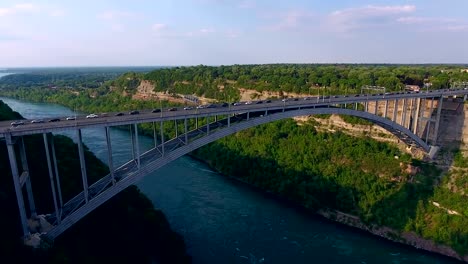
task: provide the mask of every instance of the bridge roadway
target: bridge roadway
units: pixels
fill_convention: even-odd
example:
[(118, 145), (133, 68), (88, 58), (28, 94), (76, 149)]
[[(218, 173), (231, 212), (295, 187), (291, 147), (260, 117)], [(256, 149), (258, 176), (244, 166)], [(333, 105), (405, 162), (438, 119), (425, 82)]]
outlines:
[(109, 113), (96, 118), (87, 118), (82, 115), (76, 117), (76, 120), (66, 120), (66, 117), (58, 117), (61, 122), (55, 122), (33, 123), (29, 120), (23, 120), (25, 125), (20, 125), (15, 127), (11, 125), (11, 121), (6, 121), (0, 122), (0, 138), (5, 136), (5, 133), (9, 133), (13, 136), (18, 136), (54, 132), (62, 130), (72, 130), (96, 127), (114, 126), (143, 123), (185, 119), (200, 117), (241, 113), (245, 112), (266, 111), (282, 109), (296, 109), (345, 104), (360, 103), (372, 101), (386, 101), (419, 98), (437, 98), (441, 96), (459, 96), (468, 94), (468, 88), (450, 89), (415, 92), (395, 93), (379, 95), (361, 95), (331, 96), (326, 99), (322, 96), (319, 100), (317, 97), (307, 97), (311, 100), (304, 100), (304, 98), (296, 98), (297, 101), (290, 97), (285, 103), (281, 100), (273, 100), (269, 103), (264, 102), (257, 105), (255, 100), (252, 104), (243, 104), (235, 106), (223, 107), (217, 104), (215, 108), (210, 108), (186, 110), (180, 108), (176, 111), (169, 111), (165, 109), (158, 113), (151, 113), (151, 110), (140, 111), (140, 114), (132, 115), (126, 113), (122, 116), (115, 116), (115, 113)]
[[(245, 129), (252, 126), (251, 122), (255, 122), (255, 125), (263, 124), (284, 118), (294, 116), (298, 110), (279, 110), (268, 112), (268, 116), (264, 116), (265, 111), (259, 111), (235, 115), (231, 117), (213, 122), (188, 132), (161, 144), (154, 148), (147, 151), (137, 158), (130, 161), (113, 170), (113, 172), (107, 175), (88, 187), (88, 202), (86, 202), (84, 191), (80, 193), (68, 201), (59, 210), (58, 216), (60, 220), (57, 219), (57, 214), (52, 213), (47, 215), (47, 220), (55, 226), (43, 236), (49, 239), (54, 239), (63, 232), (90, 212), (122, 190), (131, 185), (134, 184), (148, 173), (157, 169), (185, 154), (199, 147), (225, 136)], [(332, 108), (323, 105), (314, 109), (307, 109), (299, 110), (305, 113), (313, 111), (327, 114), (339, 111), (347, 111), (361, 113), (363, 118), (374, 115), (365, 112), (346, 109)], [(393, 127), (389, 127), (392, 121), (379, 117), (383, 123), (377, 123), (395, 133), (405, 134), (403, 127), (399, 126), (400, 130)], [(407, 139), (409, 144), (416, 144), (410, 137), (402, 137)]]
[(43, 236), (54, 239), (94, 209), (130, 185), (135, 183), (149, 173), (193, 150), (223, 137), (253, 126), (259, 125), (294, 116), (316, 114), (345, 114), (357, 116), (371, 121), (385, 128), (410, 145), (418, 146), (428, 151), (428, 145), (408, 129), (386, 118), (366, 112), (340, 108), (340, 105), (365, 102), (422, 98), (438, 98), (442, 96), (467, 95), (468, 89), (451, 90), (398, 94), (359, 96), (340, 96), (320, 99), (313, 97), (308, 100), (303, 98), (284, 100), (273, 100), (269, 103), (264, 102), (260, 104), (253, 103), (234, 106), (187, 110), (167, 111), (156, 113), (149, 111), (143, 111), (136, 115), (115, 116), (110, 114), (104, 117), (88, 119), (84, 116), (80, 116), (75, 120), (63, 120), (59, 122), (49, 122), (34, 124), (26, 121), (24, 125), (12, 127), (9, 122), (0, 122), (0, 132), (5, 136), (18, 136), (59, 131), (69, 129), (74, 130), (95, 127), (105, 127), (143, 123), (177, 120), (214, 116), (223, 116), (228, 117), (196, 128), (167, 141), (163, 142), (141, 155), (137, 152), (133, 159), (117, 168), (112, 168), (110, 173), (88, 187), (57, 209), (56, 213), (48, 214), (46, 219), (55, 226)]

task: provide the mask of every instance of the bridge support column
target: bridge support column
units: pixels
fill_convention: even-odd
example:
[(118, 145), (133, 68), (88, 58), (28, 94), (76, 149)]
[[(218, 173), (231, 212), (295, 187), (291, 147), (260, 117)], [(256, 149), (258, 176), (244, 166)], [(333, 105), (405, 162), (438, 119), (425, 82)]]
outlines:
[(135, 153), (137, 164), (138, 169), (140, 169), (140, 155), (139, 144), (138, 131), (137, 124), (134, 124), (134, 130), (135, 136), (134, 134), (135, 144), (135, 149), (136, 153)]
[(388, 117), (387, 116), (388, 108), (388, 100), (386, 100), (385, 103), (384, 118)]
[(23, 239), (28, 239), (30, 235), (30, 231), (28, 226), (25, 206), (23, 198), (22, 188), (20, 182), (19, 174), (14, 147), (14, 143), (12, 139), (10, 134), (5, 134), (7, 148), (9, 159), (15, 190), (17, 201), (20, 217), (21, 224), (23, 233)]
[(425, 114), (426, 106), (425, 108), (426, 103), (426, 99), (421, 99), (420, 106), (420, 110), (418, 114), (419, 114), (417, 118), (418, 118), (418, 122), (417, 129), (415, 134), (417, 135), (417, 133), (421, 133), (421, 139), (424, 133), (424, 130), (421, 130), (421, 121), (425, 118)]
[(195, 122), (196, 120), (195, 127), (197, 130), (198, 128), (198, 117), (196, 117), (196, 118)]
[(394, 104), (393, 115), (393, 119), (392, 121), (398, 124), (397, 120), (398, 106), (398, 99), (395, 99)]
[(230, 124), (231, 114), (228, 114), (227, 122), (228, 126), (229, 128), (230, 126)]
[(188, 142), (188, 131), (187, 118), (184, 119), (185, 136), (185, 143), (187, 146)]
[(365, 107), (364, 111), (367, 112), (368, 112), (368, 101), (365, 101)]
[(176, 119), (174, 120), (175, 132), (175, 138), (179, 137), (178, 136), (178, 124)]
[(31, 217), (33, 219), (37, 217), (37, 211), (36, 213), (35, 203), (33, 195), (31, 182), (29, 170), (27, 160), (25, 146), (24, 139), (22, 136), (21, 140), (20, 153), (20, 158), (21, 158), (23, 173), (24, 171), (27, 175), (26, 182), (26, 189), (27, 193), (28, 201)]
[(207, 135), (208, 135), (210, 131), (209, 122), (209, 116), (207, 116), (206, 119), (207, 125), (206, 123), (206, 127), (207, 133), (206, 131)]
[(375, 101), (375, 105), (374, 114), (377, 115), (378, 113), (378, 109), (379, 101)]
[(411, 130), (413, 119), (412, 115), (413, 116), (415, 99), (410, 99), (410, 103), (409, 114), (409, 119), (408, 126), (405, 126), (405, 128), (409, 128), (407, 129)]
[(247, 120), (249, 120), (250, 112), (247, 112)]
[(407, 100), (405, 99), (403, 99), (403, 105), (402, 116), (402, 120), (401, 118), (402, 122), (401, 125), (404, 127), (406, 127), (406, 121), (407, 105)]
[(83, 188), (84, 198), (86, 203), (88, 203), (89, 196), (88, 195), (88, 185), (86, 167), (84, 153), (82, 141), (82, 136), (81, 131), (79, 128), (77, 131), (78, 141), (78, 145), (80, 164), (81, 172), (82, 176)]
[(431, 144), (436, 145), (438, 137), (438, 134), (440, 122), (440, 118), (442, 109), (443, 97), (441, 96), (438, 103), (437, 113), (435, 126), (433, 142), (433, 143)]
[(55, 185), (50, 157), (48, 140), (48, 136), (45, 132), (43, 135), (44, 144), (48, 168), (48, 170), (50, 182), (52, 194), (54, 206), (57, 222), (60, 223), (61, 219), (58, 207), (56, 194)]
[(419, 121), (420, 109), (421, 104), (421, 100), (422, 99), (418, 98), (416, 100), (416, 110), (414, 114), (413, 123), (413, 133), (417, 135), (417, 130)]
[(52, 152), (52, 156), (54, 167), (57, 189), (57, 191), (59, 202), (59, 209), (60, 213), (62, 211), (63, 203), (61, 188), (60, 180), (59, 175), (57, 163), (55, 147), (54, 142), (54, 138), (52, 134), (51, 135), (50, 140)]
[[(110, 131), (109, 127), (105, 127), (106, 143), (107, 143), (108, 165), (110, 172), (111, 177), (112, 185), (115, 185), (115, 179), (113, 162), (112, 151), (111, 140), (110, 135)], [(153, 130), (154, 128), (154, 121), (153, 123)]]
[[(161, 144), (161, 148), (162, 156), (166, 155), (165, 154), (164, 137), (163, 125), (163, 121), (161, 120), (160, 124), (160, 128)], [(198, 124), (198, 122), (196, 123)], [(196, 126), (198, 127), (198, 125)]]
[(152, 122), (153, 128), (153, 136), (154, 142), (154, 146), (156, 149), (158, 145), (157, 144), (157, 140), (156, 129), (155, 122)]

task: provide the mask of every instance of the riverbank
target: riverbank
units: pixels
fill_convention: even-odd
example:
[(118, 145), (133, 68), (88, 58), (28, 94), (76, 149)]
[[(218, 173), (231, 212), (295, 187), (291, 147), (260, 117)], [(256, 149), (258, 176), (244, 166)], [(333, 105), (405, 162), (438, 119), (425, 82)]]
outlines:
[(279, 195), (271, 191), (262, 188), (245, 180), (225, 174), (214, 166), (212, 161), (202, 158), (191, 153), (189, 156), (194, 159), (206, 165), (211, 169), (219, 174), (232, 180), (246, 185), (273, 198), (301, 208), (315, 215), (322, 217), (331, 221), (364, 231), (368, 233), (396, 243), (413, 247), (417, 249), (440, 255), (468, 263), (468, 255), (462, 256), (453, 249), (444, 245), (438, 245), (433, 241), (422, 237), (413, 232), (401, 232), (392, 228), (385, 226), (370, 225), (365, 223), (357, 216), (349, 214), (328, 208), (322, 208), (317, 210), (307, 207), (292, 200)]
[(356, 216), (347, 214), (336, 210), (326, 209), (320, 209), (315, 213), (336, 222), (357, 228), (378, 236), (382, 237), (391, 241), (411, 246), (419, 249), (453, 258), (468, 263), (468, 255), (461, 256), (453, 249), (447, 246), (437, 244), (433, 241), (423, 238), (412, 232), (399, 232), (389, 227), (368, 225), (362, 222), (360, 218)]

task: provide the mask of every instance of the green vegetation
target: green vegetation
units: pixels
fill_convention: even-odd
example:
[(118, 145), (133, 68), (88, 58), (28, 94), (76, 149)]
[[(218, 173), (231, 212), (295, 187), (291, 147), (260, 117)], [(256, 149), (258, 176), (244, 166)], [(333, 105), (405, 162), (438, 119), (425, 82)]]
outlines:
[(105, 82), (115, 78), (122, 74), (130, 71), (144, 73), (159, 67), (84, 67), (82, 68), (25, 68), (12, 70), (19, 74), (13, 74), (2, 77), (0, 87), (6, 87), (49, 88), (98, 88)]
[[(444, 175), (440, 184), (440, 171), (433, 165), (414, 160), (389, 144), (377, 142), (369, 138), (356, 138), (340, 133), (317, 133), (313, 126), (315, 122), (310, 121), (300, 126), (290, 119), (247, 130), (216, 142), (197, 150), (193, 154), (228, 176), (237, 178), (313, 209), (326, 207), (357, 215), (368, 224), (385, 225), (400, 231), (413, 231), (425, 238), (450, 246), (462, 254), (468, 254), (467, 178), (464, 170)], [(468, 73), (460, 73), (461, 66), (425, 65), (406, 66), (402, 65), (236, 65), (213, 67), (204, 66), (168, 68), (146, 73), (129, 73), (107, 82), (97, 89), (79, 89), (73, 90), (25, 89), (4, 85), (3, 95), (26, 99), (60, 103), (74, 109), (90, 112), (120, 111), (145, 108), (158, 108), (158, 102), (132, 100), (129, 95), (133, 95), (143, 79), (155, 83), (155, 91), (173, 94), (194, 94), (224, 101), (233, 101), (239, 99), (239, 88), (279, 92), (280, 98), (283, 92), (293, 92), (307, 94), (331, 94), (360, 93), (361, 85), (373, 85), (386, 86), (389, 91), (399, 90), (406, 84), (422, 85), (428, 82), (432, 83), (431, 89), (447, 88), (453, 81), (468, 81)], [(367, 121), (353, 117), (343, 117), (348, 123), (368, 125)], [(467, 159), (455, 154), (455, 165), (466, 168)], [(408, 173), (405, 168), (412, 164), (421, 170), (416, 173)], [(141, 127), (150, 134), (151, 129), (147, 124)], [(453, 210), (459, 214), (449, 214), (447, 210)]]
[[(19, 217), (5, 143), (0, 143), (0, 169), (3, 173), (0, 179), (0, 210), (5, 217), (0, 217), (0, 225), (5, 227), (0, 238), (0, 263), (10, 263), (13, 258), (16, 263), (151, 263), (190, 263), (190, 257), (186, 255), (184, 243), (182, 237), (171, 230), (169, 224), (161, 211), (155, 210), (151, 202), (134, 186), (128, 188), (87, 216), (60, 236), (49, 250), (33, 249), (23, 246), (20, 240), (21, 233), (19, 225)], [(53, 206), (45, 158), (45, 152), (41, 135), (25, 137), (25, 142), (29, 167), (32, 173), (31, 177), (35, 198), (36, 206), (39, 212), (53, 212)], [(78, 159), (77, 146), (69, 138), (62, 136), (54, 136), (64, 199), (68, 198), (79, 192), (81, 184), (80, 166)], [(107, 167), (90, 152), (85, 148), (85, 155), (88, 176), (90, 184), (109, 172)], [(0, 119), (18, 118), (18, 114), (14, 112), (0, 100)]]
[[(434, 187), (434, 182), (441, 172), (434, 166), (415, 160), (411, 161), (410, 157), (385, 143), (377, 142), (369, 138), (356, 138), (340, 133), (317, 133), (312, 125), (298, 125), (291, 119), (261, 126), (241, 132), (231, 137), (225, 138), (195, 151), (193, 155), (206, 161), (222, 173), (242, 180), (313, 209), (324, 207), (335, 209), (358, 216), (368, 224), (385, 225), (401, 231), (414, 231), (424, 237), (452, 247), (462, 254), (468, 253), (468, 222), (466, 205), (468, 201), (468, 197), (450, 191), (442, 185)], [(434, 206), (430, 201), (436, 201), (450, 209), (462, 213), (462, 215), (449, 215), (446, 211)], [(415, 175), (408, 174), (404, 169), (411, 162), (422, 170)], [(400, 156), (399, 160), (393, 157)]]

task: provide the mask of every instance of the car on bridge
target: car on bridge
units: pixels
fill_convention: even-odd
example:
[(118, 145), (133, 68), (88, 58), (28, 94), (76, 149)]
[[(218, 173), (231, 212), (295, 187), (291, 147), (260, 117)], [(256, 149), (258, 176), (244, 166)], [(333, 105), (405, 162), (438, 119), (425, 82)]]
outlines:
[(161, 109), (154, 109), (150, 112), (155, 113), (161, 112)]
[(76, 117), (72, 116), (68, 117), (67, 116), (66, 120), (76, 120)]
[(11, 123), (11, 126), (15, 127), (20, 125), (24, 125), (25, 123), (22, 121), (15, 121)]
[(37, 123), (44, 123), (44, 120), (38, 119), (34, 120), (31, 121), (32, 124)]
[(131, 111), (128, 113), (131, 115), (136, 115), (140, 113), (139, 111), (135, 110)]
[(240, 102), (236, 102), (231, 105), (236, 106), (242, 105), (242, 103)]
[(221, 107), (228, 107), (229, 104), (225, 102), (221, 104)]
[(190, 106), (187, 106), (182, 109), (187, 110), (191, 110), (194, 108)]
[(177, 111), (177, 108), (173, 107), (171, 108), (169, 108), (168, 111)]
[(125, 114), (121, 112), (118, 113), (116, 113), (115, 116), (122, 116)]
[(90, 114), (85, 117), (87, 118), (98, 118), (98, 115), (94, 114)]
[(53, 119), (49, 119), (48, 122), (58, 122), (61, 120), (58, 118), (51, 118)]

